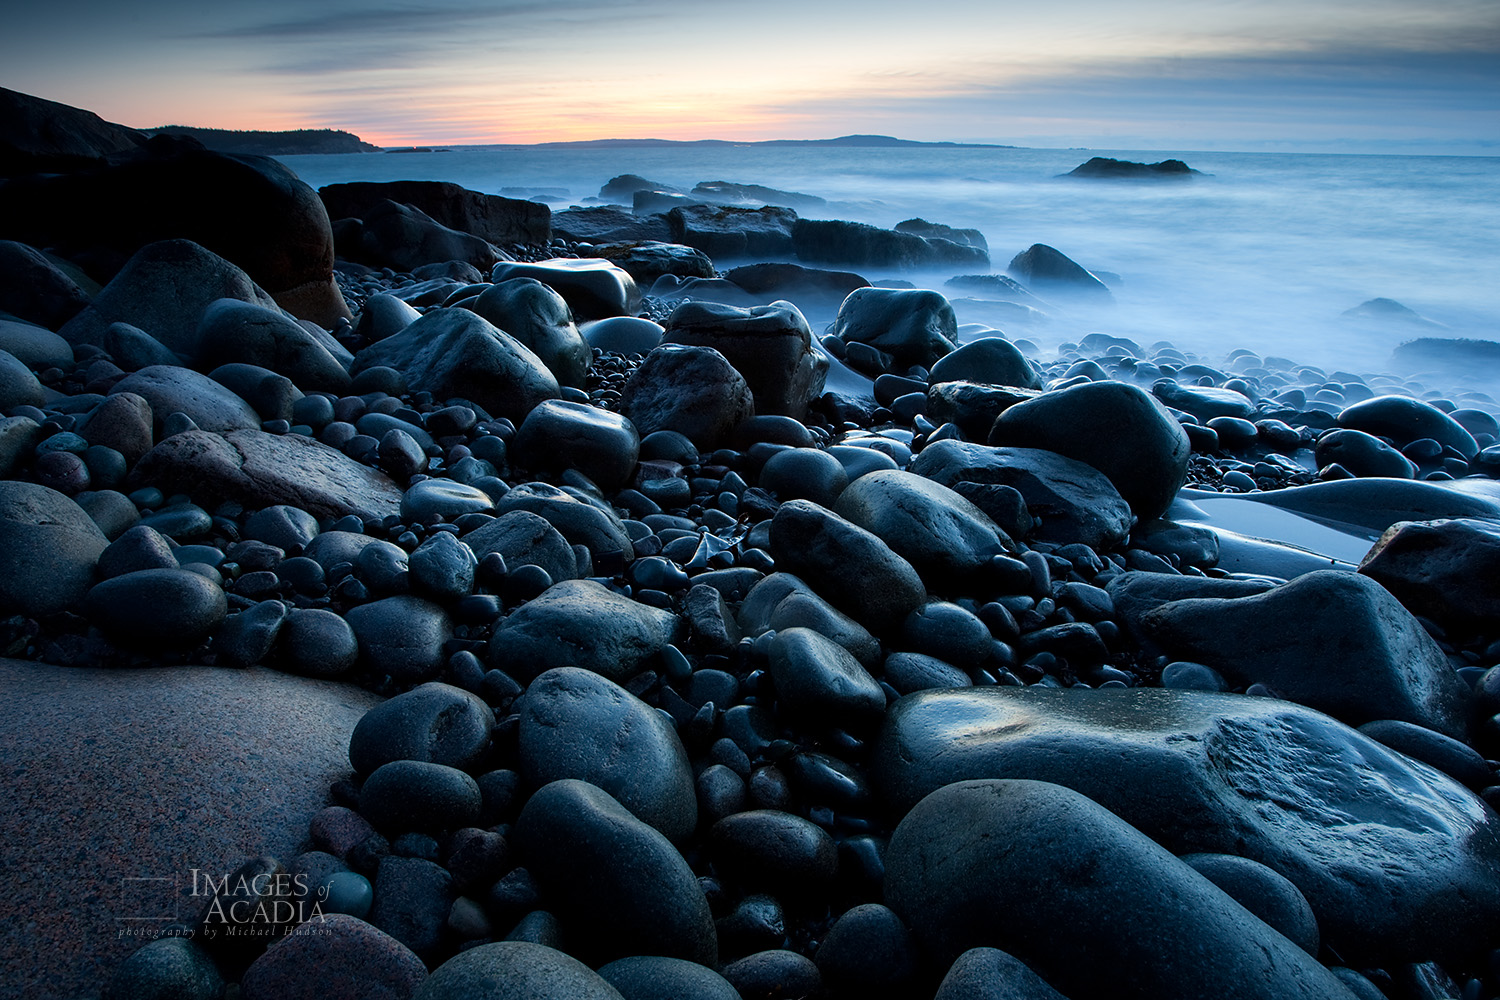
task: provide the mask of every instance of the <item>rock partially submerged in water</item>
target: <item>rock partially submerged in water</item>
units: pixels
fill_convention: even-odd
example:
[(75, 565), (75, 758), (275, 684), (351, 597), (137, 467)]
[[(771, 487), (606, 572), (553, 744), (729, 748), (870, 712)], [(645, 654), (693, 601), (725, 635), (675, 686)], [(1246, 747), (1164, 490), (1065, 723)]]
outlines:
[(1067, 173), (1059, 176), (1092, 179), (1123, 180), (1182, 180), (1204, 175), (1201, 171), (1191, 168), (1180, 159), (1168, 159), (1151, 164), (1106, 157), (1094, 157)]

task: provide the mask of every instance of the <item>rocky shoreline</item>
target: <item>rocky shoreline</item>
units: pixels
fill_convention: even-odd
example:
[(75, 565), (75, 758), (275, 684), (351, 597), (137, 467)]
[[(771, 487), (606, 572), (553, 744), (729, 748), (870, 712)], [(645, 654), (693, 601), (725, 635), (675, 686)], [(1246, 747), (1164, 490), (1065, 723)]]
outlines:
[[(0, 248), (0, 652), (24, 709), (1, 732), (8, 865), (54, 907), (77, 906), (48, 855), (110, 878), (175, 874), (175, 920), (119, 909), (78, 933), (115, 941), (64, 941), (21, 899), (4, 903), (7, 979), (36, 995), (311, 997), (1157, 997), (1477, 998), (1500, 995), (1500, 405), (1402, 374), (1328, 371), (1240, 348), (1214, 359), (1098, 333), (1052, 350), (959, 320), (943, 293), (777, 259), (717, 257), (702, 247), (746, 247), (774, 213), (672, 210), (686, 242), (529, 238), (545, 215), (447, 184), (314, 194), (270, 161), (216, 157), (220, 178), (246, 163), (281, 194), (274, 226), (323, 237), (297, 261), (220, 221), (218, 247), (81, 218)], [(821, 254), (923, 244), (975, 287), (1063, 310), (1108, 283), (1041, 243), (979, 283), (967, 232), (915, 220), (894, 240), (850, 228), (819, 232)], [(275, 782), (263, 841), (214, 805)], [(73, 800), (93, 850), (42, 846)], [(158, 145), (139, 172), (201, 169), (199, 151)], [(60, 190), (45, 178), (0, 183), (0, 201)], [(71, 685), (86, 718), (58, 709)]]

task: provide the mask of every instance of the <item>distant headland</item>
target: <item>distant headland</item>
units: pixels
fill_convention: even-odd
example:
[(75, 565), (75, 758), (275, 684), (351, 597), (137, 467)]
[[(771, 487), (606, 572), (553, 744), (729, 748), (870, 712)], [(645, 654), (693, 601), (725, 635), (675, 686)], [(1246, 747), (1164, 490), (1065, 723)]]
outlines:
[(381, 147), (369, 143), (346, 131), (330, 129), (303, 129), (283, 131), (231, 130), (174, 125), (142, 130), (149, 134), (165, 134), (187, 136), (196, 139), (208, 149), (223, 153), (267, 155), (329, 154), (379, 151)]

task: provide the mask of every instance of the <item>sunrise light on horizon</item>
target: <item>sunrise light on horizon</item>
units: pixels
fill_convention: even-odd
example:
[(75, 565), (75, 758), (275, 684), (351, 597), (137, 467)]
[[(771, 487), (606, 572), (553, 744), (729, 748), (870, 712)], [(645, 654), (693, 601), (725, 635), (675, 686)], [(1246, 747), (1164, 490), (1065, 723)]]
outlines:
[(810, 4), (771, 0), (754, 7), (692, 7), (664, 0), (547, 2), (454, 0), (440, 5), (326, 3), (312, 9), (284, 0), (251, 6), (150, 0), (135, 6), (66, 1), (16, 12), (0, 45), (1, 85), (95, 111), (107, 119), (143, 128), (174, 124), (240, 129), (341, 128), (381, 145), (515, 143), (631, 137), (760, 140), (872, 132), (917, 139), (1051, 145), (1161, 146), (1352, 145), (1487, 149), (1500, 145), (1500, 6), (1488, 0), (1443, 0), (1437, 3), (1258, 0), (1213, 4), (1174, 0), (1122, 4), (1085, 0), (1062, 9), (964, 0), (934, 0), (917, 10), (883, 0)]

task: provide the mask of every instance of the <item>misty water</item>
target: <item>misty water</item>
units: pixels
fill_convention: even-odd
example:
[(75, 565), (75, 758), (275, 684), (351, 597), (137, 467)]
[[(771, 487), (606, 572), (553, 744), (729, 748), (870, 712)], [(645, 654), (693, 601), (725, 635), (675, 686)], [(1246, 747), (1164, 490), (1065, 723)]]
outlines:
[[(1115, 304), (1096, 308), (1050, 299), (1049, 319), (1033, 326), (997, 319), (980, 306), (959, 301), (959, 321), (985, 323), (1049, 349), (1093, 331), (1128, 336), (1148, 345), (1162, 339), (1215, 360), (1240, 347), (1328, 367), (1370, 372), (1390, 371), (1390, 349), (1417, 336), (1500, 338), (1500, 158), (1053, 149), (688, 146), (618, 149), (459, 147), (447, 152), (284, 157), (285, 162), (314, 187), (351, 180), (437, 179), (496, 194), (503, 189), (549, 189), (540, 197), (556, 211), (592, 198), (610, 177), (631, 172), (686, 191), (699, 181), (754, 183), (823, 197), (828, 209), (800, 213), (805, 217), (850, 219), (887, 227), (912, 217), (983, 232), (989, 243), (994, 272), (1003, 272), (1011, 256), (1034, 243), (1050, 244), (1092, 270), (1114, 272)], [(1150, 162), (1173, 156), (1212, 176), (1146, 183), (1058, 179), (1094, 154)], [(1375, 297), (1393, 298), (1444, 328), (1351, 321), (1342, 312)], [(912, 275), (870, 270), (869, 279), (900, 277), (937, 288), (951, 273)], [(971, 294), (945, 289), (956, 300)]]

